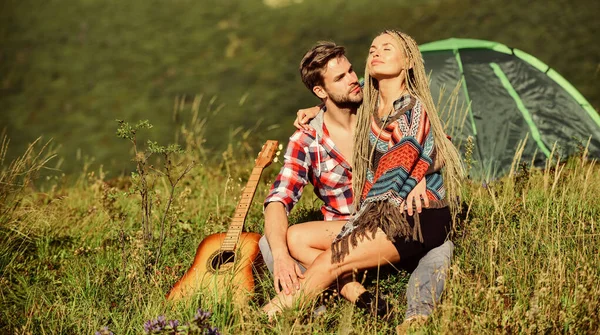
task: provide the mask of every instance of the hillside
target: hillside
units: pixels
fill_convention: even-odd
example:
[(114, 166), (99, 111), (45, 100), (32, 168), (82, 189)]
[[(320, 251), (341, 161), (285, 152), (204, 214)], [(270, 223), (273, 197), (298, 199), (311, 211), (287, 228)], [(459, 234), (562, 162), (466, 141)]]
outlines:
[(345, 46), (357, 69), (363, 69), (367, 46), (375, 34), (385, 28), (391, 27), (406, 31), (421, 43), (452, 37), (461, 37), (494, 40), (530, 53), (556, 69), (586, 96), (594, 106), (600, 106), (600, 94), (597, 88), (600, 62), (600, 45), (598, 41), (600, 1), (530, 1), (525, 7), (521, 0), (497, 1), (454, 0), (450, 1), (335, 0), (273, 1), (249, 0), (179, 0), (167, 2), (155, 0), (42, 2), (7, 0), (0, 5), (0, 127), (6, 128), (15, 152), (22, 152), (29, 142), (41, 135), (54, 138), (63, 159), (60, 169), (67, 172), (78, 171), (94, 157), (96, 166), (103, 164), (112, 176), (131, 168), (127, 153), (114, 135), (115, 119), (135, 120), (148, 119), (155, 124), (159, 139), (164, 142), (173, 142), (175, 130), (190, 118), (188, 114), (173, 115), (173, 105), (177, 98), (185, 97), (185, 102), (191, 103), (194, 96), (201, 95), (203, 115), (208, 121), (207, 147), (221, 150), (239, 135), (239, 129), (256, 129), (247, 136), (253, 146), (267, 138), (285, 139), (292, 131), (291, 122), (298, 108), (315, 104), (316, 100), (301, 84), (296, 70), (302, 54), (316, 41), (330, 38)]

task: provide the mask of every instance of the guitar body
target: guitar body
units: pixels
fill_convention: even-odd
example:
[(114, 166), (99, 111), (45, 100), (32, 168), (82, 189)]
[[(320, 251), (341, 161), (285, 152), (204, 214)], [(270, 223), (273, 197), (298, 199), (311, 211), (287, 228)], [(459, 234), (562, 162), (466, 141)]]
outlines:
[(235, 251), (222, 250), (222, 246), (227, 237), (227, 233), (218, 233), (207, 236), (199, 245), (192, 266), (176, 284), (167, 295), (168, 300), (178, 300), (201, 290), (220, 300), (230, 297), (239, 304), (246, 303), (254, 291), (254, 283), (252, 265), (260, 250), (258, 244), (261, 235), (256, 233), (242, 232)]

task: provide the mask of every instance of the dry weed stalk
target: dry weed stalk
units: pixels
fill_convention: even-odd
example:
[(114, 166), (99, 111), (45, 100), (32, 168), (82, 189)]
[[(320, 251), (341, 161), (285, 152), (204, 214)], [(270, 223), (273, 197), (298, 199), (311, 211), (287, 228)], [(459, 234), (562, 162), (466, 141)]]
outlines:
[(23, 190), (29, 186), (38, 176), (40, 171), (45, 168), (48, 162), (57, 155), (48, 148), (51, 141), (44, 143), (38, 151), (36, 148), (41, 141), (41, 137), (37, 139), (29, 145), (24, 153), (16, 158), (7, 166), (4, 165), (7, 154), (10, 140), (4, 133), (0, 146), (0, 223), (6, 221), (19, 204), (21, 200)]

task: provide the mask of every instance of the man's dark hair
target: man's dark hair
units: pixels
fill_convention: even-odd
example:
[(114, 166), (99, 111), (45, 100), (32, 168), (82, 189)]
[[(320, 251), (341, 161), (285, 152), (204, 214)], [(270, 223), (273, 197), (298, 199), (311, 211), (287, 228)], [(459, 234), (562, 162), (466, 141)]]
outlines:
[(329, 60), (340, 57), (345, 56), (345, 47), (336, 45), (334, 42), (324, 41), (319, 42), (305, 54), (300, 64), (300, 68), (299, 68), (302, 80), (305, 85), (311, 92), (315, 86), (323, 86), (323, 72)]

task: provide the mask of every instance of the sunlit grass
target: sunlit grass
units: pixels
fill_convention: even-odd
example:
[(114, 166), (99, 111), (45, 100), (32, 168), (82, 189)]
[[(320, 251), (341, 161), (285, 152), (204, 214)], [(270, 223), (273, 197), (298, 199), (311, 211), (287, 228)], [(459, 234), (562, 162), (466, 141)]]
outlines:
[[(257, 292), (248, 305), (238, 307), (229, 299), (219, 301), (202, 292), (189, 300), (178, 303), (166, 301), (165, 294), (187, 269), (200, 242), (208, 234), (225, 231), (254, 162), (254, 153), (239, 136), (218, 159), (206, 162), (201, 138), (204, 124), (196, 119), (181, 132), (188, 146), (185, 159), (201, 161), (183, 179), (173, 199), (160, 260), (154, 263), (157, 241), (144, 241), (139, 196), (128, 192), (132, 182), (128, 177), (108, 179), (102, 170), (84, 171), (74, 183), (65, 183), (61, 177), (51, 178), (36, 188), (2, 188), (3, 197), (11, 200), (10, 212), (5, 210), (0, 227), (0, 332), (24, 334), (91, 334), (105, 326), (116, 334), (140, 334), (144, 332), (144, 323), (161, 315), (184, 322), (192, 320), (198, 308), (211, 312), (209, 323), (223, 333), (337, 333), (342, 334), (391, 333), (402, 320), (405, 307), (404, 293), (407, 276), (403, 274), (377, 282), (368, 279), (365, 284), (372, 288), (377, 285), (392, 304), (394, 312), (387, 321), (364, 314), (349, 303), (336, 297), (323, 299), (301, 309), (289, 310), (270, 323), (259, 309), (274, 294), (271, 279), (263, 273), (256, 276)], [(490, 183), (467, 181), (462, 188), (463, 200), (468, 208), (466, 221), (457, 229), (455, 257), (442, 303), (421, 330), (427, 333), (594, 333), (599, 331), (600, 273), (598, 221), (600, 217), (600, 171), (593, 161), (586, 159), (584, 150), (581, 155), (559, 165), (554, 162), (539, 170), (517, 163), (510, 175)], [(250, 231), (262, 232), (262, 202), (279, 168), (277, 163), (264, 171), (245, 226)], [(158, 177), (151, 190), (155, 233), (169, 192), (169, 184)], [(38, 171), (47, 159), (32, 147), (29, 157), (38, 157), (15, 165), (4, 163), (3, 176), (17, 175), (18, 171)], [(310, 189), (305, 194), (290, 219), (296, 223), (307, 219), (320, 207)], [(328, 309), (324, 315), (314, 316), (312, 310), (324, 303)]]

